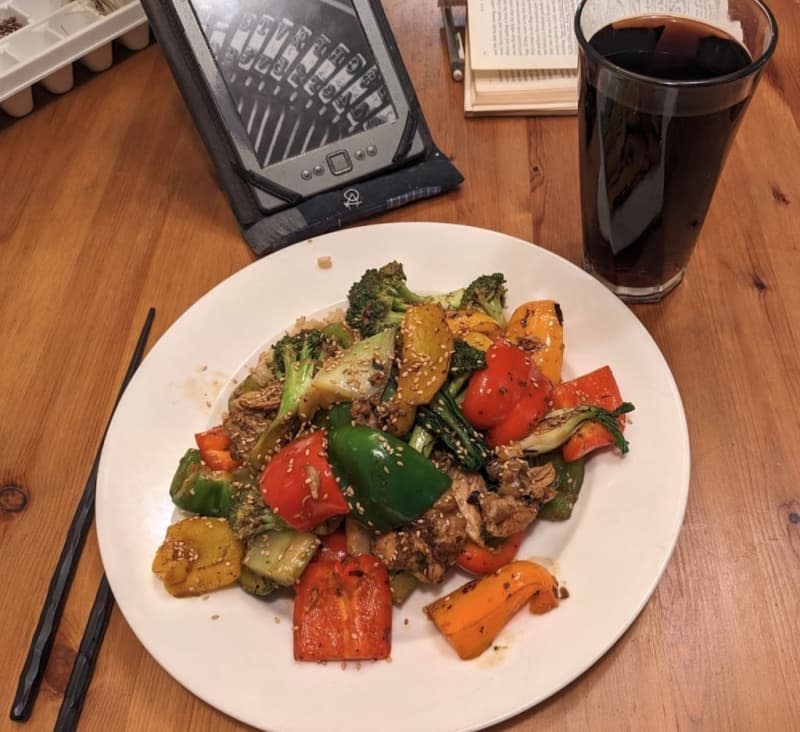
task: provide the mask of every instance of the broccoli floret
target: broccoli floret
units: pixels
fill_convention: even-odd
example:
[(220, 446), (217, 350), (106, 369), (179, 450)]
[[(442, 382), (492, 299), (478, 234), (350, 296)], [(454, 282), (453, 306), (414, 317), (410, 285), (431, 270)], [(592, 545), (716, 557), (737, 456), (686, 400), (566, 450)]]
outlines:
[(457, 339), (454, 342), (454, 347), (450, 362), (449, 371), (449, 378), (451, 379), (471, 374), (475, 370), (486, 368), (486, 360), (485, 353), (479, 349), (475, 348), (463, 340)]
[(352, 285), (348, 294), (348, 307), (345, 318), (347, 324), (356, 329), (364, 336), (370, 336), (388, 327), (395, 326), (401, 322), (408, 305), (423, 303), (424, 299), (414, 293), (407, 287), (406, 280), (402, 265), (397, 262), (391, 262), (378, 269), (368, 269), (357, 282)]
[(272, 346), (273, 355), (272, 368), (278, 378), (284, 377), (288, 380), (298, 380), (302, 382), (308, 375), (314, 372), (324, 356), (324, 350), (325, 338), (322, 332), (316, 329), (307, 329), (293, 335), (289, 334), (285, 335)]
[(230, 511), (227, 517), (230, 527), (239, 538), (245, 541), (256, 535), (271, 530), (278, 530), (286, 528), (287, 524), (270, 510), (265, 504), (255, 475), (245, 468), (239, 468), (233, 475), (233, 484), (235, 489), (232, 495)]
[(408, 288), (402, 264), (392, 261), (378, 269), (368, 269), (357, 282), (352, 285), (348, 294), (348, 307), (345, 318), (347, 324), (359, 331), (365, 337), (373, 335), (386, 328), (399, 325), (408, 307), (412, 305), (434, 302), (438, 302), (446, 309), (455, 309), (463, 298), (463, 290), (439, 295), (419, 295)]
[(480, 276), (466, 287), (461, 303), (461, 307), (470, 307), (483, 311), (505, 328), (506, 320), (504, 314), (505, 298), (507, 290), (505, 278), (502, 272)]
[(428, 405), (419, 408), (416, 425), (409, 440), (410, 444), (424, 454), (424, 450), (430, 450), (430, 440), (426, 438), (425, 433), (442, 442), (449, 450), (457, 463), (469, 472), (477, 472), (486, 464), (491, 455), (491, 450), (480, 434), (469, 424), (455, 400), (448, 392), (447, 388), (442, 388)]
[(474, 371), (486, 368), (486, 357), (484, 352), (470, 345), (464, 341), (458, 339), (454, 340), (454, 349), (451, 357), (447, 381), (443, 389), (460, 404), (462, 390)]

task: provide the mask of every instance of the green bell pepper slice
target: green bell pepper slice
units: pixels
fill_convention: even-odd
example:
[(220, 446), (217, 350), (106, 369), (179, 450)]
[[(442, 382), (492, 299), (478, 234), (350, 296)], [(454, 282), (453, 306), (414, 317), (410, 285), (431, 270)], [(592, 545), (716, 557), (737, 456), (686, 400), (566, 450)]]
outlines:
[(556, 478), (553, 487), (556, 492), (555, 497), (541, 507), (538, 516), (541, 520), (558, 521), (563, 521), (570, 518), (575, 504), (577, 502), (584, 478), (585, 466), (585, 459), (581, 458), (567, 463), (559, 453), (551, 453), (539, 456), (533, 462), (539, 465), (551, 463), (555, 471)]
[(340, 427), (350, 426), (352, 422), (352, 402), (345, 402), (333, 406), (328, 413), (328, 429), (334, 429)]
[(361, 523), (382, 532), (398, 528), (416, 519), (434, 503), (450, 486), (450, 478), (425, 457), (401, 440), (385, 432), (363, 425), (339, 425), (329, 430), (327, 437), (327, 456), (353, 516)]
[(184, 510), (209, 517), (227, 517), (230, 511), (233, 490), (231, 474), (225, 471), (213, 471), (202, 463), (199, 450), (191, 448), (182, 456), (170, 487), (170, 495), (175, 505)]

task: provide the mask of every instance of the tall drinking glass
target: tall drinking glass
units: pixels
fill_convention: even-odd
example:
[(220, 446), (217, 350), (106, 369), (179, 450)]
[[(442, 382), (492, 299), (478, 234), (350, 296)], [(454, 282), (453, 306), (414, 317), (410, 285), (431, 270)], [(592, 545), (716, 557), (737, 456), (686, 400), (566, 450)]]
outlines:
[(579, 50), (580, 99), (579, 112), (581, 202), (585, 268), (627, 302), (658, 302), (682, 281), (728, 151), (765, 64), (775, 49), (778, 30), (770, 10), (757, 0), (581, 0), (574, 20)]

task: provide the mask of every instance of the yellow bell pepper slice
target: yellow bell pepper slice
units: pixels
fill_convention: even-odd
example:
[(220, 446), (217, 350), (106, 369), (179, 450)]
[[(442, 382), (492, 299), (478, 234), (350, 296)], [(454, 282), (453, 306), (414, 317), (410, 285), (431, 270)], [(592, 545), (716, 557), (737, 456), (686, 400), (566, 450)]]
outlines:
[(563, 360), (564, 344), (563, 319), (560, 306), (555, 300), (538, 300), (525, 303), (517, 307), (509, 320), (505, 336), (514, 344), (530, 352), (535, 363), (546, 377), (555, 385), (560, 383)]
[(415, 406), (427, 404), (445, 383), (453, 349), (453, 338), (447, 323), (444, 309), (437, 303), (410, 306), (405, 314), (400, 327), (402, 346), (398, 369), (397, 394), (404, 403)]
[(494, 319), (481, 311), (469, 309), (461, 309), (447, 312), (447, 323), (454, 338), (462, 340), (477, 349), (485, 351), (497, 340), (504, 337), (504, 330)]
[(235, 536), (225, 519), (193, 516), (168, 527), (165, 540), (156, 553), (152, 566), (153, 572), (161, 578), (167, 591), (177, 597), (201, 595), (236, 582), (240, 575), (245, 548), (243, 542)]

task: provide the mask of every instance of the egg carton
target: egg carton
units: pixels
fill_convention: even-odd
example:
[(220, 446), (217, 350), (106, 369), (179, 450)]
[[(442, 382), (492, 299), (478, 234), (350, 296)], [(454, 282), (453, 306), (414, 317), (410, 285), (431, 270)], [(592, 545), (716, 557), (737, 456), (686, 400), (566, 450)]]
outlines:
[(32, 86), (38, 82), (51, 93), (61, 94), (70, 90), (74, 85), (73, 63), (77, 61), (95, 73), (109, 68), (113, 64), (112, 41), (116, 40), (132, 51), (140, 50), (149, 44), (149, 26), (144, 12), (138, 0), (0, 0), (0, 109), (14, 117), (21, 117), (32, 111), (34, 106)]

